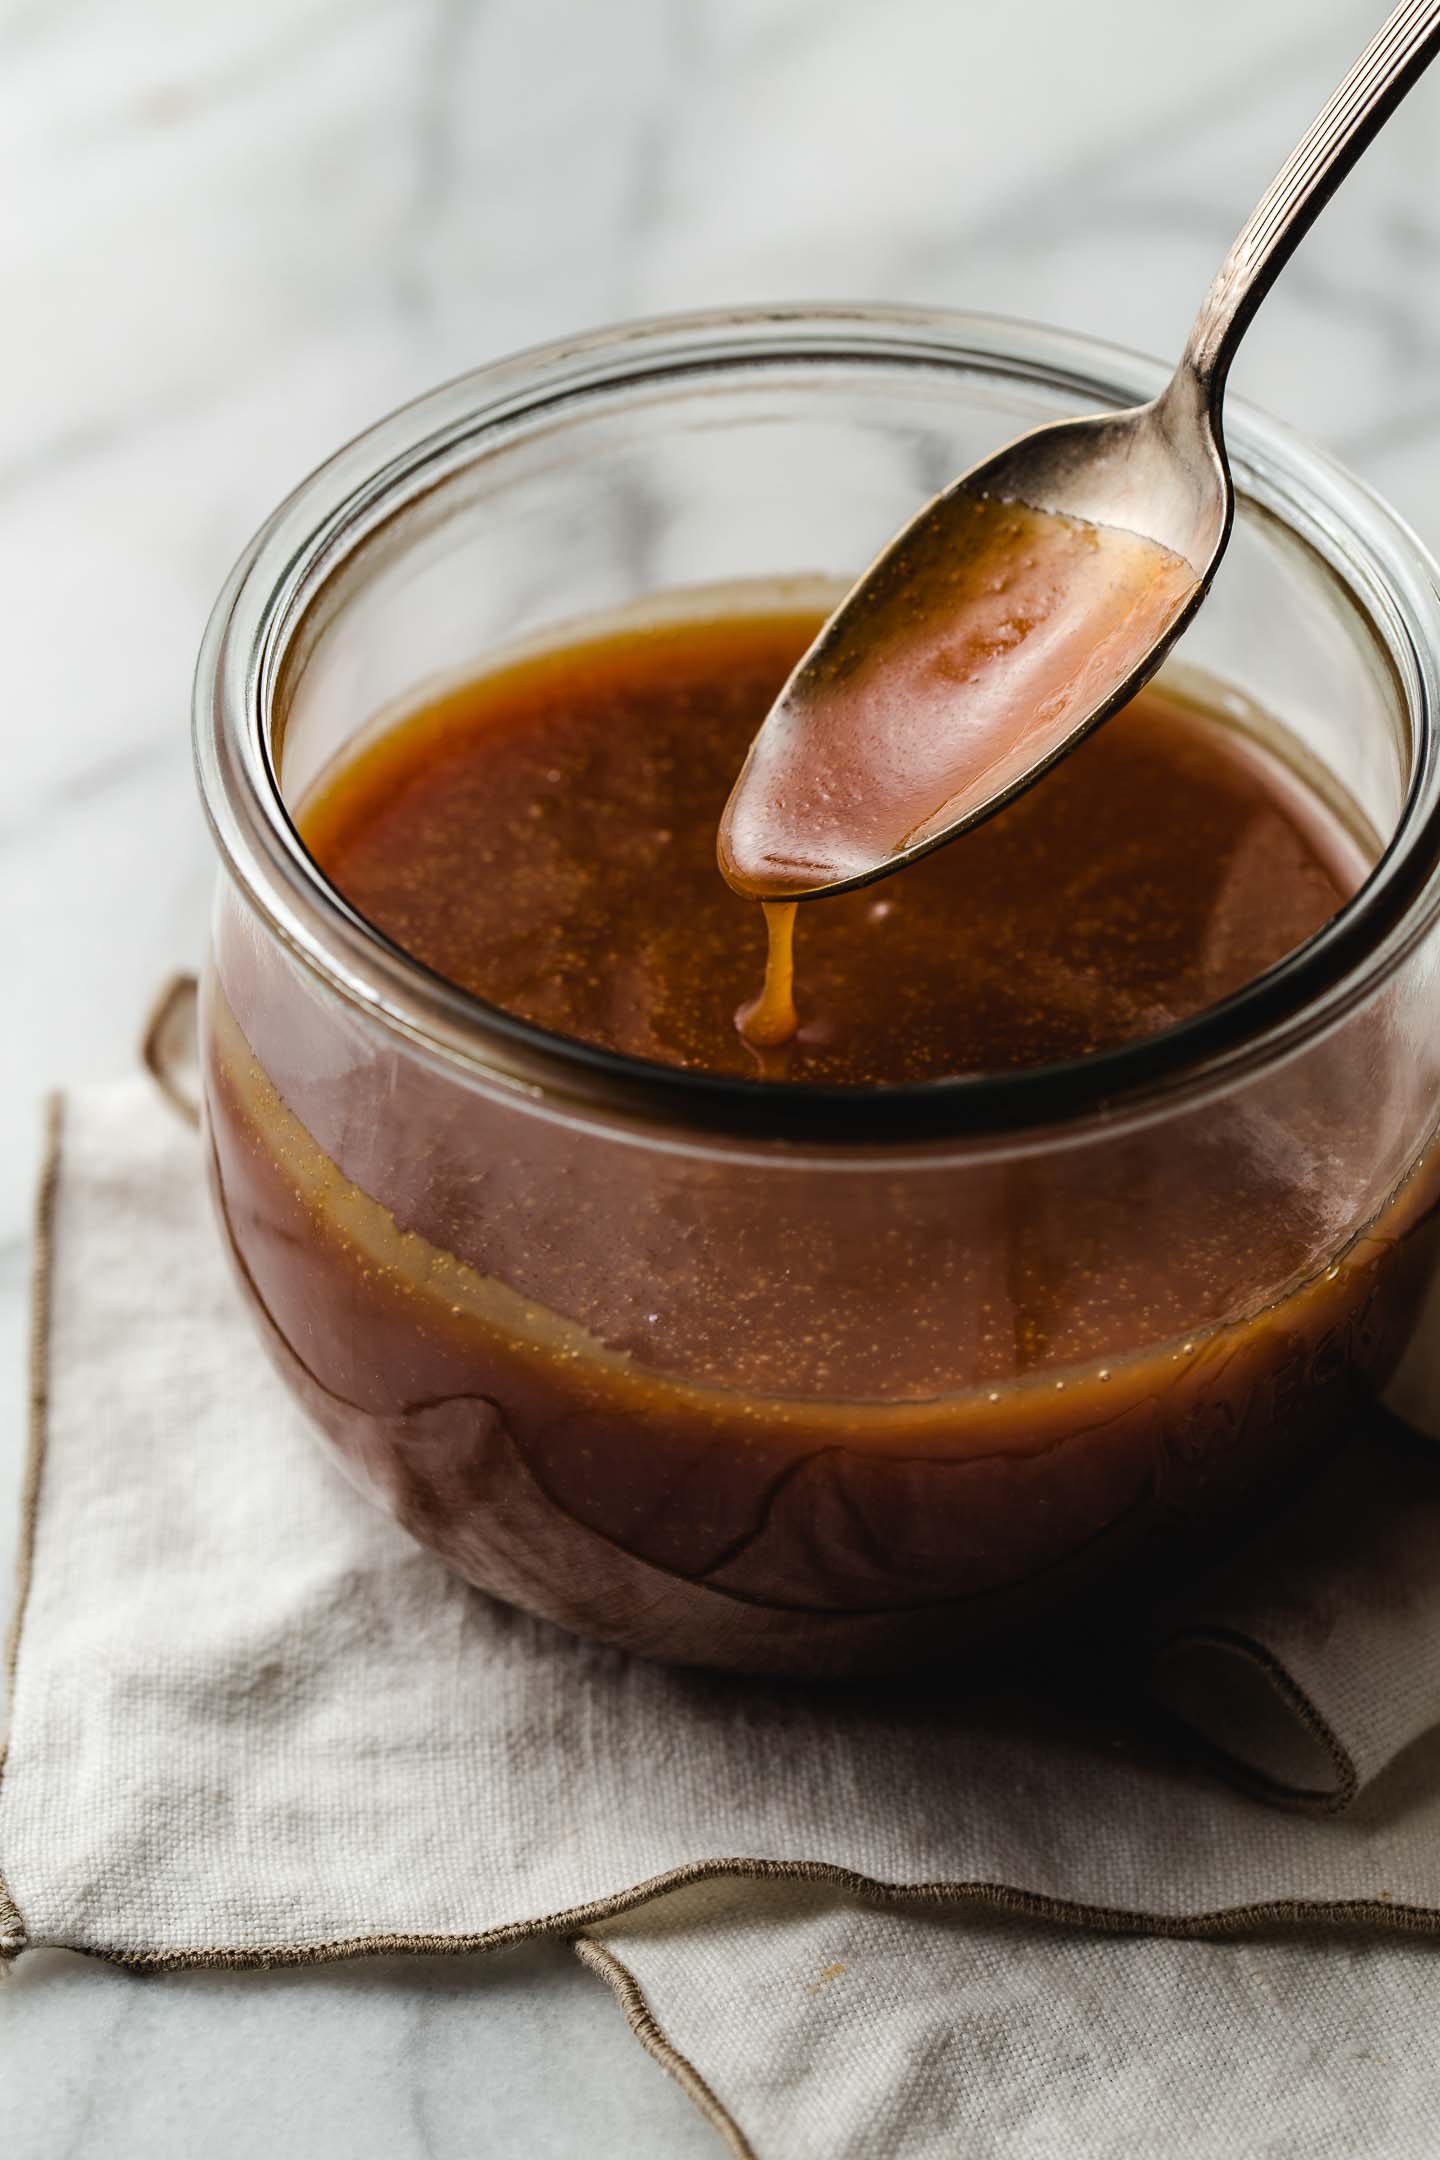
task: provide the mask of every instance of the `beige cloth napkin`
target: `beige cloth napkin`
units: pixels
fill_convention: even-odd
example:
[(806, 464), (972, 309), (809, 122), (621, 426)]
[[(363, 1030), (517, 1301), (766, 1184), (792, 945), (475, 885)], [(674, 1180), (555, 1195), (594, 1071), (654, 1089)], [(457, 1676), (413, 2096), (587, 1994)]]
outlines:
[(29, 1565), (0, 1801), (0, 1952), (66, 1945), (140, 1967), (291, 1962), (402, 1947), (476, 1949), (538, 1931), (567, 1934), (734, 2150), (771, 2160), (968, 2153), (1431, 2154), (1440, 2143), (1440, 2080), (1432, 2040), (1440, 2001), (1440, 1875), (1440, 1467), (1387, 1433), (1362, 1440), (1256, 1564), (1234, 1570), (1161, 1632), (1165, 1685), (1220, 1744), (1244, 1747), (1254, 1776), (1311, 1796), (1308, 1810), (1270, 1807), (1208, 1773), (1141, 1709), (977, 1689), (830, 1695), (666, 1670), (579, 1642), (469, 1592), (343, 1484), (258, 1354), (210, 1226), (195, 1138), (140, 1081), (66, 1102), (44, 1191)]

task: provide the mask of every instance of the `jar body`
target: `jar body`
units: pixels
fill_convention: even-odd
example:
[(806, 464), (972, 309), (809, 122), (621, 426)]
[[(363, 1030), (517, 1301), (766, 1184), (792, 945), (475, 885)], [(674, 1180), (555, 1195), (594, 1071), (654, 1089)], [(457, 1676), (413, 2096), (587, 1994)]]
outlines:
[[(354, 1475), (416, 1535), (477, 1585), (579, 1631), (662, 1656), (769, 1671), (846, 1671), (920, 1660), (1036, 1618), (1059, 1600), (1224, 1536), (1361, 1415), (1405, 1348), (1432, 1267), (1436, 1161), (1423, 1160), (1435, 1077), (1412, 1064), (1403, 1030), (1367, 1010), (1295, 1068), (1143, 1130), (1015, 1154), (1003, 1146), (912, 1151), (903, 1162), (674, 1147), (643, 1133), (609, 1134), (422, 1066), (267, 943), (224, 889), (203, 1009), (208, 1120), (219, 1214), (272, 1356)], [(1154, 1267), (1162, 1245), (1169, 1259), (1147, 1334), (1106, 1335), (1107, 1287)], [(760, 1298), (766, 1344), (791, 1343), (789, 1370), (745, 1355)], [(881, 1338), (894, 1381), (888, 1400), (866, 1393), (867, 1346)]]
[[(488, 1052), (482, 1012), (470, 1060), (431, 1040), (276, 926), (244, 879), (222, 874), (202, 1010), (207, 1131), (219, 1218), (270, 1353), (354, 1478), (472, 1583), (570, 1628), (650, 1654), (746, 1670), (837, 1674), (938, 1658), (1227, 1537), (1365, 1411), (1404, 1350), (1433, 1267), (1440, 1001), (1436, 932), (1413, 918), (1390, 926), (1391, 956), (1325, 1020), (1209, 1079), (1105, 1108), (986, 1130), (807, 1140), (696, 1126), (654, 1096), (643, 1113)], [(482, 664), (499, 635), (482, 608), (457, 644), (457, 596), (529, 549), (539, 617), (511, 604), (503, 626), (520, 635), (701, 580), (849, 572), (914, 502), (918, 443), (945, 477), (1072, 391), (1001, 352), (942, 367), (929, 347), (876, 384), (822, 375), (673, 382), (625, 375), (614, 401), (481, 445), (325, 573), (260, 695), (283, 802), (293, 806), (344, 744), (442, 673)], [(1243, 511), (1236, 556), (1250, 575), (1206, 607), (1181, 659), (1278, 721), (1369, 821), (1380, 853), (1406, 802), (1418, 728), (1415, 693), (1390, 675), (1361, 595), (1329, 587), (1296, 527), (1259, 502)], [(792, 498), (805, 475), (822, 496), (802, 517)]]

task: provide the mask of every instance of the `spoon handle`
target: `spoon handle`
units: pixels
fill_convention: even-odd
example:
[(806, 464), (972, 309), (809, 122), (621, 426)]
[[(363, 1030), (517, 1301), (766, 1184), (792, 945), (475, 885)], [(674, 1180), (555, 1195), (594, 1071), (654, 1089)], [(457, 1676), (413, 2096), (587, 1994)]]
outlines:
[(1235, 349), (1273, 281), (1326, 202), (1440, 48), (1440, 0), (1401, 0), (1274, 178), (1234, 242), (1199, 311), (1180, 366), (1200, 382), (1212, 406), (1217, 406)]

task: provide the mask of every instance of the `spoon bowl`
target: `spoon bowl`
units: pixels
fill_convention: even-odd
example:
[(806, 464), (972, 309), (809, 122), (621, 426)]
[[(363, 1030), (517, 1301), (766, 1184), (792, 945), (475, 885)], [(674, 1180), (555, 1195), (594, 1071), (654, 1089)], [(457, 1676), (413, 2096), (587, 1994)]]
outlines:
[(1142, 407), (1054, 424), (1021, 437), (934, 498), (891, 542), (824, 626), (789, 679), (754, 743), (720, 824), (719, 863), (731, 884), (751, 897), (789, 901), (842, 891), (883, 876), (994, 814), (1133, 695), (1157, 668), (1200, 602), (1222, 554), (1233, 514), (1233, 493), (1220, 439), (1178, 377), (1162, 397)]

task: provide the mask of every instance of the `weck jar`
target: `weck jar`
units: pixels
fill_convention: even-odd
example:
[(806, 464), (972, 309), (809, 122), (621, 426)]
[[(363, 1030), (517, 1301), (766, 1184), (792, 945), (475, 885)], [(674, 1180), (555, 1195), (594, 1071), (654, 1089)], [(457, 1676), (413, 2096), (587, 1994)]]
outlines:
[[(1368, 840), (1365, 884), (1323, 931), (1225, 1002), (1136, 1043), (1056, 1067), (856, 1090), (723, 1078), (626, 1058), (516, 1020), (434, 976), (366, 923), (324, 879), (297, 836), (296, 811), (337, 757), (443, 686), (570, 632), (763, 581), (787, 593), (853, 574), (926, 495), (1025, 426), (1154, 394), (1164, 371), (1117, 349), (1015, 323), (903, 309), (723, 312), (599, 332), (481, 369), (381, 422), (302, 484), (247, 550), (213, 614), (198, 673), (195, 728), (201, 785), (222, 861), (202, 1007), (207, 1139), (218, 1215), (264, 1343), (347, 1471), (479, 1588), (603, 1641), (659, 1656), (744, 1670), (842, 1674), (943, 1658), (1217, 1547), (1362, 1418), (1404, 1354), (1433, 1265), (1440, 1040), (1436, 572), (1407, 528), (1323, 455), (1236, 400), (1227, 408), (1238, 523), (1220, 580), (1166, 672), (1277, 739)], [(1167, 1288), (1150, 1309), (1133, 1288), (1163, 1246)]]

